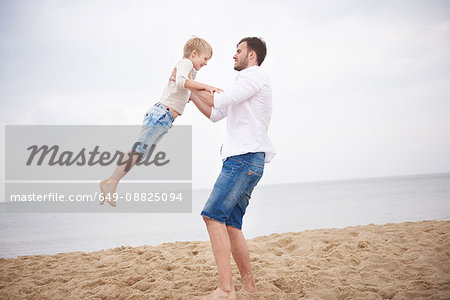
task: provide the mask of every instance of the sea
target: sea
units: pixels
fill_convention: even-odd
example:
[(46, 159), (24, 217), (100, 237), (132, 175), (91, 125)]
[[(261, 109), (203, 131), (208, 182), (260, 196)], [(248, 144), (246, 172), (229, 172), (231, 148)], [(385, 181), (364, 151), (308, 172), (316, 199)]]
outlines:
[[(254, 191), (243, 223), (243, 232), (247, 239), (275, 233), (296, 232), (314, 229), (331, 228), (340, 228), (359, 225), (395, 223), (428, 220), (450, 220), (450, 173), (438, 174), (362, 179), (316, 182), (308, 182), (257, 186)], [(89, 252), (123, 246), (155, 245), (180, 241), (208, 241), (208, 236), (200, 212), (211, 190), (193, 190), (192, 213), (101, 213), (13, 213), (5, 212), (4, 203), (0, 203), (0, 257), (4, 258), (31, 255), (42, 255), (76, 251)]]

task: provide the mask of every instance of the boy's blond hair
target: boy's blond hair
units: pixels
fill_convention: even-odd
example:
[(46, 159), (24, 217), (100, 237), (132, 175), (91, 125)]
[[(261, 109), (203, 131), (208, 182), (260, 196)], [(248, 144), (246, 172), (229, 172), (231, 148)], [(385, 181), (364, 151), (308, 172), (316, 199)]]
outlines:
[(187, 41), (184, 47), (184, 58), (189, 58), (189, 57), (193, 50), (197, 50), (200, 54), (203, 53), (210, 53), (209, 58), (211, 58), (213, 53), (213, 51), (211, 45), (205, 40), (201, 38), (197, 37), (193, 37)]

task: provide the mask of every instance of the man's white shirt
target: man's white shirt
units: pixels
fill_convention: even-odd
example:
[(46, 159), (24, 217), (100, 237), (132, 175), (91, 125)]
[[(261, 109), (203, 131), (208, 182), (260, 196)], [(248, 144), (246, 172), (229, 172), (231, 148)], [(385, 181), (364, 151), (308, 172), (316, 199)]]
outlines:
[(233, 84), (223, 92), (214, 94), (214, 106), (211, 112), (210, 120), (216, 122), (227, 117), (227, 127), (225, 139), (221, 149), (221, 155), (223, 160), (231, 156), (243, 154), (251, 152), (265, 152), (265, 162), (269, 162), (275, 156), (275, 151), (268, 135), (268, 127), (271, 119), (272, 109), (272, 94), (270, 80), (269, 76), (263, 72), (259, 66), (252, 66), (239, 72)]

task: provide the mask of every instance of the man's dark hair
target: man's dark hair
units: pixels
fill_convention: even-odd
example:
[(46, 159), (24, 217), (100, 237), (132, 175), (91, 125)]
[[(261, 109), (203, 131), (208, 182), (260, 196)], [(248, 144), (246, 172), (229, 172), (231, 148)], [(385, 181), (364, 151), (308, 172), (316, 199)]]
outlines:
[(248, 37), (241, 39), (241, 40), (238, 44), (238, 45), (243, 42), (247, 42), (247, 47), (249, 51), (255, 51), (255, 52), (257, 56), (257, 62), (259, 66), (261, 65), (265, 58), (267, 51), (266, 44), (261, 38), (255, 37)]

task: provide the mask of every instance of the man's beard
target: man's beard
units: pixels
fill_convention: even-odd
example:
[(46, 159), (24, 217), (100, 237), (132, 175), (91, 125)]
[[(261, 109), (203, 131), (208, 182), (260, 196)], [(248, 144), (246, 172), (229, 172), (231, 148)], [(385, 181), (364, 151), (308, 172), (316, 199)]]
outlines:
[(248, 67), (248, 55), (244, 58), (246, 59), (241, 60), (239, 63), (234, 66), (234, 68), (236, 71), (240, 71)]

